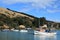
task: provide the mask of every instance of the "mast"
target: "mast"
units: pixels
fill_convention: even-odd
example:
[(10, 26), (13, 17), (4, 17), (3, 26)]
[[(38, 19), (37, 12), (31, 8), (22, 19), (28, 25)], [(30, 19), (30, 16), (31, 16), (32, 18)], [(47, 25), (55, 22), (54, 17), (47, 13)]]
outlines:
[(39, 29), (40, 27), (40, 17), (39, 19)]

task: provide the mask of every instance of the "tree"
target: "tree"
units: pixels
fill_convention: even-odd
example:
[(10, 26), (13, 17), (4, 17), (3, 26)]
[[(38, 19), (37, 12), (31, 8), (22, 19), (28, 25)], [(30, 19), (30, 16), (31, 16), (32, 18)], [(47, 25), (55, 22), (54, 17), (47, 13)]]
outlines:
[(33, 22), (33, 26), (35, 27), (39, 27), (39, 19), (37, 18), (35, 18)]
[(46, 21), (45, 17), (41, 17), (40, 20), (40, 25), (43, 25), (47, 22)]

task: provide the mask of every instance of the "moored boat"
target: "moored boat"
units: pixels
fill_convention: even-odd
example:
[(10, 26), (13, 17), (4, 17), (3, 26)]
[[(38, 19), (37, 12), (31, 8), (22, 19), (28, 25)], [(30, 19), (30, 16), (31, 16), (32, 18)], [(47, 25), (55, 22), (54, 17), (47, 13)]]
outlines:
[(46, 32), (34, 31), (34, 34), (37, 35), (42, 35), (51, 36), (56, 35), (56, 32)]
[(18, 32), (19, 32), (19, 30), (15, 30), (17, 29), (11, 31)]
[(28, 32), (28, 30), (20, 30), (20, 32)]
[(10, 31), (8, 30), (10, 29), (4, 29), (1, 31), (6, 32)]

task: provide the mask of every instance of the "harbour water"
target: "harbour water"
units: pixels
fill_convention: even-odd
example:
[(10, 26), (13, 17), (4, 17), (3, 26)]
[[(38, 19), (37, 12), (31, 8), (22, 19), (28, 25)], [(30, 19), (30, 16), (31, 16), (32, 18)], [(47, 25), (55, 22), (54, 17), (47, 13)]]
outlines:
[(1, 32), (0, 30), (0, 40), (60, 40), (60, 30), (58, 30), (57, 33), (57, 35), (49, 37), (49, 36), (36, 35), (34, 35), (34, 34), (30, 32), (29, 34), (29, 32), (23, 33), (25, 32)]

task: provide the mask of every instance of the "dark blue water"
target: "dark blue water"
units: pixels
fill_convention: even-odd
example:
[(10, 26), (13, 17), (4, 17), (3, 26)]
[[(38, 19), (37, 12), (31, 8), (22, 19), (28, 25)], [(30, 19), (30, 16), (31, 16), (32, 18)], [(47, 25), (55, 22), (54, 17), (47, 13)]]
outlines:
[(60, 31), (58, 29), (57, 34), (57, 35), (51, 37), (47, 36), (37, 35), (33, 35), (33, 33), (29, 32), (25, 33), (17, 32), (1, 32), (0, 30), (0, 40), (60, 40)]

